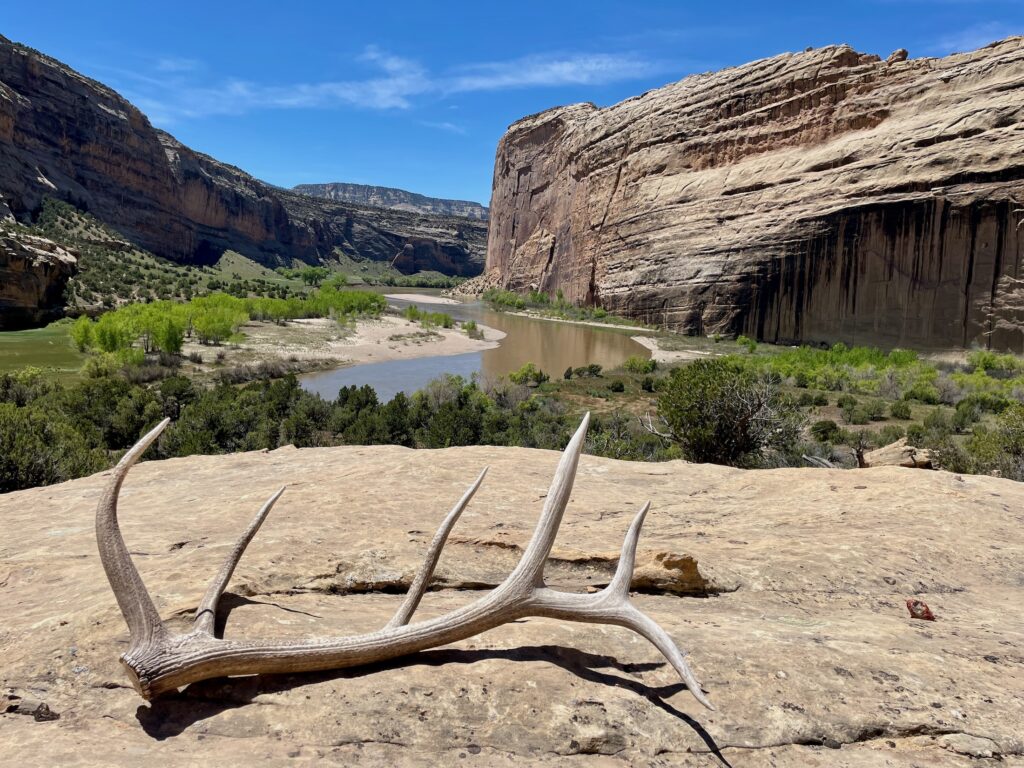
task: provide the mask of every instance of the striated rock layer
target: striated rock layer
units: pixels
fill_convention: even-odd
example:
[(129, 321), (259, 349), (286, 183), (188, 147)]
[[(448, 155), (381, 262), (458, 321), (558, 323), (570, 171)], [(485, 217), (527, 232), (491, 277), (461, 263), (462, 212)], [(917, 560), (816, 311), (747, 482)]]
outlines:
[(31, 235), (13, 229), (8, 231), (0, 230), (0, 330), (11, 330), (41, 325), (63, 316), (63, 293), (67, 282), (77, 269), (77, 255), (45, 238)]
[[(630, 463), (585, 456), (545, 576), (554, 589), (582, 590), (609, 582), (623, 534), (640, 503), (653, 502), (639, 546), (633, 598), (685, 648), (717, 711), (701, 709), (648, 642), (619, 628), (529, 618), (440, 649), (364, 669), (206, 681), (147, 705), (128, 684), (117, 658), (126, 646), (126, 629), (98, 559), (92, 522), (104, 476), (0, 496), (0, 753), (41, 765), (339, 765), (776, 766), (978, 766), (977, 758), (1001, 758), (1000, 766), (1024, 766), (1024, 588), (1023, 483), (902, 468), (746, 471), (711, 465)], [(441, 519), (483, 465), (491, 466), (486, 481), (454, 530), (417, 617), (426, 618), (470, 602), (510, 573), (534, 527), (559, 455), (544, 450), (480, 447), (431, 451), (356, 446), (186, 458), (141, 464), (126, 481), (118, 508), (125, 539), (161, 614), (184, 627), (224, 557), (263, 501), (283, 483), (290, 486), (246, 552), (221, 602), (225, 637), (301, 638), (367, 631), (383, 626), (395, 611)], [(907, 599), (926, 601), (937, 621), (910, 619)]]
[(469, 201), (435, 198), (394, 188), (341, 182), (320, 184), (299, 184), (292, 189), (299, 193), (332, 200), (425, 213), (434, 213), (449, 216), (456, 216), (484, 220), (488, 219), (488, 209), (478, 203)]
[(271, 265), (298, 259), (312, 263), (329, 258), (336, 247), (351, 257), (395, 261), (401, 271), (436, 270), (460, 276), (481, 272), (487, 226), (467, 219), (371, 208), (314, 199), (265, 184), (238, 169), (191, 150), (167, 134), (152, 127), (145, 116), (115, 92), (48, 57), (0, 36), (0, 195), (18, 218), (29, 218), (47, 194), (67, 200), (88, 211), (144, 249), (179, 262), (211, 263), (227, 248)]
[(514, 123), (499, 144), (495, 165), (487, 268), (504, 287), (562, 289), (568, 297), (691, 334), (740, 333), (775, 342), (839, 341), (912, 346), (981, 346), (1024, 351), (1024, 206), (1024, 39), (1017, 36), (971, 53), (907, 60), (903, 50), (884, 61), (842, 45), (784, 55), (717, 72), (693, 76), (602, 110), (583, 103), (551, 110)]

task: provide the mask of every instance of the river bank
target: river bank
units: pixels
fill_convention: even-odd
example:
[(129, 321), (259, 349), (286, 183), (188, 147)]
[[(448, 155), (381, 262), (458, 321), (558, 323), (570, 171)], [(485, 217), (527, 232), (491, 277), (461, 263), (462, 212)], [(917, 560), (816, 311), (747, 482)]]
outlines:
[(713, 356), (713, 352), (692, 348), (688, 349), (680, 348), (672, 349), (665, 346), (660, 337), (636, 335), (630, 338), (651, 352), (651, 358), (660, 364), (674, 364), (688, 362)]
[(452, 305), (460, 305), (462, 302), (444, 296), (438, 295), (418, 293), (387, 293), (383, 296), (389, 300), (394, 300), (410, 302), (421, 304)]
[(251, 367), (263, 364), (280, 364), (297, 373), (344, 366), (428, 357), (445, 357), (496, 348), (505, 334), (497, 329), (477, 325), (482, 338), (472, 338), (460, 328), (426, 327), (401, 317), (383, 315), (376, 318), (361, 318), (352, 325), (344, 325), (327, 318), (299, 319), (285, 323), (249, 322), (240, 329), (246, 337), (237, 343), (214, 348), (189, 341), (181, 352), (190, 359), (201, 358), (198, 368), (202, 373), (228, 367)]

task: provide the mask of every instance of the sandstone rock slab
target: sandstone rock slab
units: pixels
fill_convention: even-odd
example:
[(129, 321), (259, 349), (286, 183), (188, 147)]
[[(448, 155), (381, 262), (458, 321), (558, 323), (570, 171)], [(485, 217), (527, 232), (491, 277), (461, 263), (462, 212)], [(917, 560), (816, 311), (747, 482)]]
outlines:
[[(128, 686), (116, 658), (126, 646), (126, 630), (101, 570), (91, 527), (104, 476), (0, 496), (0, 659), (0, 689), (10, 702), (0, 717), (0, 750), (35, 763), (70, 765), (207, 764), (486, 765), (538, 764), (581, 765), (967, 766), (988, 751), (1020, 766), (1024, 715), (1024, 538), (1021, 533), (1024, 486), (1007, 480), (901, 469), (745, 471), (708, 465), (629, 463), (585, 456), (547, 574), (555, 588), (585, 590), (609, 579), (623, 532), (640, 502), (654, 502), (640, 545), (636, 600), (685, 647), (718, 712), (704, 712), (645, 641), (620, 629), (531, 619), (404, 660), (333, 673), (207, 681), (148, 705)], [(128, 476), (120, 507), (124, 536), (162, 615), (186, 621), (231, 543), (267, 495), (284, 483), (290, 487), (243, 558), (221, 606), (226, 636), (294, 637), (357, 632), (382, 625), (394, 611), (441, 517), (485, 463), (491, 467), (487, 480), (454, 532), (420, 612), (424, 618), (470, 601), (507, 575), (529, 537), (558, 457), (554, 452), (482, 447), (423, 452), (393, 447), (339, 447), (179, 459), (141, 464)], [(928, 601), (939, 621), (914, 622), (903, 604), (910, 595)]]

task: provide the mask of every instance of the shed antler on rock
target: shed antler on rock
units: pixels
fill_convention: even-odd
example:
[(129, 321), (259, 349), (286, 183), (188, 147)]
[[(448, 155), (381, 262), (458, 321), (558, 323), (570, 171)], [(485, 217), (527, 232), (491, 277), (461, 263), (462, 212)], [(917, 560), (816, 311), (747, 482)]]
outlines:
[(639, 532), (650, 503), (639, 511), (626, 534), (616, 572), (607, 587), (594, 594), (562, 593), (546, 587), (543, 569), (568, 502), (590, 416), (584, 418), (560, 460), (537, 527), (518, 565), (499, 587), (470, 604), (430, 620), (408, 623), (430, 580), (442, 548), (454, 524), (482, 482), (485, 469), (443, 521), (401, 607), (391, 621), (380, 630), (362, 635), (293, 641), (223, 639), (213, 636), (217, 603), (245, 549), (284, 489), (272, 495), (234, 546), (199, 605), (191, 632), (175, 633), (163, 623), (129, 555), (118, 526), (117, 505), (119, 490), (130, 468), (169, 423), (165, 420), (141, 439), (119, 462), (98, 505), (96, 528), (101, 560), (130, 632), (130, 645), (121, 660), (139, 693), (147, 700), (193, 682), (220, 676), (302, 672), (342, 668), (375, 662), (454, 642), (525, 617), (542, 617), (626, 627), (649, 639), (670, 662), (697, 700), (713, 710), (679, 649), (663, 629), (628, 600)]

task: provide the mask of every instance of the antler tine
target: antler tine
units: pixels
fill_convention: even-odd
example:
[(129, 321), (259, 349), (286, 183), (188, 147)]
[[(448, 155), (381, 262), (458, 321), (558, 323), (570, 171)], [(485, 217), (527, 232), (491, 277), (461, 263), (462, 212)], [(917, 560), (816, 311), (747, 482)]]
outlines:
[(431, 543), (424, 561), (413, 581), (401, 606), (385, 627), (388, 628), (406, 625), (419, 604), (432, 576), (442, 550), (452, 529), (466, 507), (481, 485), (489, 467), (484, 467), (477, 479), (468, 489), (442, 522)]
[(715, 708), (703, 693), (701, 685), (687, 664), (683, 653), (660, 625), (638, 609), (627, 600), (622, 608), (623, 616), (620, 625), (633, 630), (651, 642), (670, 663), (685, 683), (688, 689), (697, 701), (713, 712)]
[(684, 655), (663, 628), (629, 602), (629, 588), (635, 563), (636, 550), (642, 524), (650, 507), (648, 501), (634, 518), (624, 539), (619, 562), (612, 580), (601, 592), (593, 595), (560, 592), (542, 587), (534, 589), (530, 602), (530, 613), (571, 621), (613, 624), (635, 631), (654, 645), (670, 663), (685, 683), (688, 689), (699, 702), (710, 710), (715, 709), (703, 693), (701, 685), (687, 664)]
[(216, 610), (219, 600), (246, 548), (265, 520), (274, 505), (287, 488), (283, 486), (267, 500), (247, 528), (239, 538), (225, 560), (219, 572), (211, 583), (197, 610), (194, 621), (194, 628), (198, 631), (212, 636), (214, 630)]
[(163, 624), (148, 592), (129, 554), (120, 531), (117, 516), (117, 507), (120, 488), (130, 469), (169, 424), (170, 419), (164, 419), (124, 455), (113, 471), (98, 505), (96, 519), (96, 532), (100, 558), (113, 592), (128, 626), (132, 645), (137, 646), (146, 644), (163, 631)]
[(714, 707), (702, 692), (702, 687), (685, 660), (685, 656), (671, 638), (659, 625), (638, 609), (629, 600), (629, 589), (635, 565), (636, 551), (642, 525), (650, 508), (650, 501), (647, 501), (633, 520), (624, 539), (619, 562), (612, 580), (604, 591), (612, 599), (620, 601), (625, 611), (626, 627), (632, 629), (650, 641), (668, 660), (686, 684), (689, 690), (699, 702), (712, 711)]
[(606, 588), (607, 592), (628, 598), (629, 588), (634, 570), (637, 546), (642, 525), (652, 503), (648, 500), (634, 518), (624, 539), (620, 556), (614, 576)]
[(544, 566), (558, 531), (566, 507), (569, 500), (590, 419), (588, 411), (563, 453), (558, 465), (546, 498), (545, 504), (532, 537), (519, 563), (505, 583), (518, 583), (523, 582), (542, 587)]

